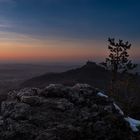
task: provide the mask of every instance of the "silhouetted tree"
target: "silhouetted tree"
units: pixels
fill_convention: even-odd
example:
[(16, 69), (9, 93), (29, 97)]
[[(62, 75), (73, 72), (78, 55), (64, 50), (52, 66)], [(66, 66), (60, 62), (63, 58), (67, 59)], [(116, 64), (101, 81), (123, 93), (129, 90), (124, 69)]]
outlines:
[(129, 60), (129, 56), (128, 51), (131, 47), (131, 44), (127, 41), (128, 42), (123, 42), (123, 40), (120, 40), (117, 42), (116, 43), (114, 38), (108, 38), (109, 46), (108, 44), (109, 53), (110, 51), (108, 58), (106, 58), (105, 62), (101, 63), (106, 69), (111, 70), (112, 74), (112, 81), (116, 81), (117, 79), (118, 72), (123, 73), (127, 73), (130, 71), (128, 70), (133, 70), (137, 65), (132, 63), (132, 62), (133, 61)]

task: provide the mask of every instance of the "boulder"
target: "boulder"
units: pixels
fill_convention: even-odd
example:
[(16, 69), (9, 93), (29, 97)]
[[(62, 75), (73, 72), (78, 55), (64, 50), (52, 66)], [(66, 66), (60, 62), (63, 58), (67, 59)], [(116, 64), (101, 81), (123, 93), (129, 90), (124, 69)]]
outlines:
[(38, 93), (38, 89), (36, 88), (31, 88), (27, 89), (29, 88), (23, 88), (25, 89), (21, 89), (17, 94), (17, 97), (21, 98), (23, 96), (36, 96)]
[(31, 111), (31, 110), (30, 106), (24, 103), (11, 102), (11, 101), (9, 102), (2, 102), (1, 109), (2, 116), (7, 118), (8, 117), (9, 117), (13, 119), (18, 119), (20, 120), (29, 118)]
[(40, 92), (40, 96), (43, 96), (49, 98), (64, 98), (65, 96), (64, 87), (60, 84), (50, 84), (50, 85), (45, 88), (45, 89)]
[(22, 96), (21, 98), (21, 102), (28, 104), (32, 106), (40, 105), (41, 103), (41, 98), (37, 96)]

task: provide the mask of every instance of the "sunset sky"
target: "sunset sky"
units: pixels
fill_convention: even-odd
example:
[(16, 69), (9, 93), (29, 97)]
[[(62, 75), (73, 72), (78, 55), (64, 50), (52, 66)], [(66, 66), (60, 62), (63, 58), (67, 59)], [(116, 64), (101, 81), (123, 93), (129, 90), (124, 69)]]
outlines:
[(122, 39), (125, 41), (130, 41), (132, 45), (131, 55), (134, 60), (140, 62), (140, 0), (0, 0), (0, 61), (4, 62), (13, 61), (17, 62), (47, 61), (51, 62), (64, 61), (85, 61), (87, 60), (102, 61), (107, 54), (107, 37), (115, 37), (118, 41), (118, 39)]

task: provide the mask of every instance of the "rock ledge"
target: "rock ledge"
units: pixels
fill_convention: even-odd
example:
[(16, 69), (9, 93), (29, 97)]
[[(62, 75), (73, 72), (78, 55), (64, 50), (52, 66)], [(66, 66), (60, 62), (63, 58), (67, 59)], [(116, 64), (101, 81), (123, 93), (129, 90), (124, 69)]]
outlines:
[(133, 133), (130, 128), (128, 123), (124, 119), (121, 113), (115, 108), (114, 103), (112, 99), (102, 96), (98, 96), (99, 90), (86, 84), (77, 84), (72, 87), (68, 87), (61, 85), (56, 85), (52, 84), (43, 89), (33, 88), (26, 88), (19, 91), (13, 91), (8, 93), (8, 100), (1, 102), (0, 127), (0, 140), (94, 140), (135, 140), (139, 139), (138, 134)]

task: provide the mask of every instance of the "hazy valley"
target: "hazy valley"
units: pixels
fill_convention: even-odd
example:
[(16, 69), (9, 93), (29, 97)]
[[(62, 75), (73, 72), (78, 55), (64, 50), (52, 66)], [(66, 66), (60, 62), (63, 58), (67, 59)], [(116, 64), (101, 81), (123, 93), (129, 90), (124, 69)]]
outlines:
[(0, 64), (0, 92), (2, 93), (10, 89), (17, 88), (20, 84), (26, 80), (30, 79), (30, 78), (34, 77), (47, 73), (62, 72), (68, 70), (72, 68), (75, 68), (79, 66), (78, 64), (73, 65), (55, 64)]

